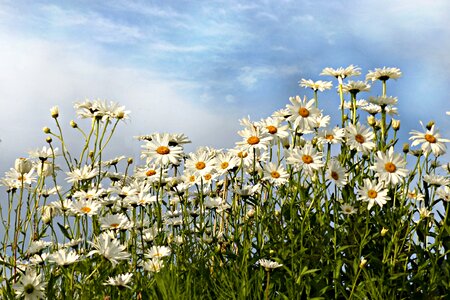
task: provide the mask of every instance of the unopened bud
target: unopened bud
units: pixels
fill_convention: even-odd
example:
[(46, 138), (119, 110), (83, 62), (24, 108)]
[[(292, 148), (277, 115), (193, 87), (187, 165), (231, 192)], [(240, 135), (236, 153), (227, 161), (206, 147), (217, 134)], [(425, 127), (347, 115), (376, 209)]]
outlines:
[(392, 128), (396, 131), (398, 131), (400, 128), (400, 120), (398, 120), (392, 119)]
[(389, 230), (383, 227), (380, 234), (381, 234), (382, 237), (384, 237), (388, 231)]
[(45, 134), (49, 134), (51, 131), (49, 127), (43, 127), (43, 129), (42, 129)]
[(56, 118), (54, 119), (58, 118), (59, 114), (59, 107), (57, 106), (55, 106), (50, 109), (50, 110), (52, 118)]
[(408, 143), (404, 143), (403, 146), (403, 151), (406, 155), (409, 151), (409, 144)]
[(433, 127), (435, 123), (432, 119), (426, 126), (427, 130), (431, 130), (432, 126)]
[(345, 122), (346, 121), (348, 120), (348, 116), (346, 115), (345, 114), (343, 118)]
[(365, 267), (368, 261), (363, 257), (360, 262), (359, 267), (362, 269)]
[(46, 141), (47, 143), (51, 143), (52, 142), (52, 138), (48, 136), (47, 138), (46, 136)]
[(94, 151), (90, 151), (88, 155), (91, 159), (94, 158)]
[(133, 158), (128, 158), (127, 162), (129, 165), (133, 164)]
[(250, 218), (254, 217), (255, 213), (255, 210), (253, 209), (251, 209), (247, 211), (246, 215), (249, 219)]
[(369, 115), (367, 118), (367, 122), (369, 126), (373, 127), (376, 123), (376, 120), (374, 116), (373, 115)]
[(73, 120), (70, 121), (70, 126), (73, 128), (77, 128), (78, 127), (77, 123)]

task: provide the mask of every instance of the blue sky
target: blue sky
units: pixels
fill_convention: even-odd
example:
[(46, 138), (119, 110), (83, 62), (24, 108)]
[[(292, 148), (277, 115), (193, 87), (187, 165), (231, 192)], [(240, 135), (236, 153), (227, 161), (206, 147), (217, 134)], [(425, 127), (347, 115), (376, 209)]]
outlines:
[[(424, 1), (414, 0), (332, 1), (326, 0), (209, 1), (0, 1), (0, 106), (4, 116), (0, 120), (0, 173), (11, 167), (16, 157), (25, 156), (28, 150), (44, 145), (43, 126), (53, 126), (48, 109), (54, 105), (60, 105), (62, 121), (66, 124), (75, 117), (72, 107), (74, 101), (99, 98), (117, 101), (131, 109), (131, 121), (122, 127), (112, 146), (116, 154), (138, 156), (139, 144), (131, 136), (156, 132), (185, 132), (197, 146), (232, 147), (237, 139), (238, 119), (248, 115), (257, 120), (286, 105), (289, 96), (311, 94), (297, 85), (300, 78), (329, 80), (318, 75), (323, 68), (358, 65), (364, 73), (377, 67), (400, 67), (404, 77), (388, 86), (388, 94), (399, 97), (399, 108), (403, 137), (407, 139), (409, 130), (420, 129), (419, 121), (435, 120), (446, 137), (450, 136), (450, 119), (444, 112), (450, 110), (450, 58), (448, 54), (450, 49), (450, 2), (445, 0)], [(328, 113), (337, 113), (337, 96), (331, 91), (321, 96), (321, 108)], [(380, 86), (374, 85), (375, 94)]]

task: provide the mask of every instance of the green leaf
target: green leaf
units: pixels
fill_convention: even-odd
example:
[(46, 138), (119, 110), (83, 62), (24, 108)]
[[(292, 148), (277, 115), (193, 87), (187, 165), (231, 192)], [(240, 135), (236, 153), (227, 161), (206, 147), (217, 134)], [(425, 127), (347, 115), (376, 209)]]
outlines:
[(62, 225), (58, 222), (57, 224), (61, 230), (64, 236), (68, 238), (70, 240), (74, 239), (73, 238), (68, 231), (67, 228)]

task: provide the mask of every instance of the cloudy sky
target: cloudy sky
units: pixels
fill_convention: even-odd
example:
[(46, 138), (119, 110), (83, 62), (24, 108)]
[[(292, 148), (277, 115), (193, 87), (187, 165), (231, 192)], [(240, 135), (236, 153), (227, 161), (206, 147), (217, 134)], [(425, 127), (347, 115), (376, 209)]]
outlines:
[[(446, 138), (450, 136), (450, 119), (444, 112), (450, 110), (450, 26), (450, 2), (446, 0), (367, 0), (363, 1), (293, 0), (236, 1), (232, 0), (188, 1), (135, 1), (121, 0), (99, 1), (0, 1), (0, 140), (0, 174), (12, 166), (15, 157), (26, 156), (29, 150), (45, 145), (42, 126), (54, 127), (49, 114), (50, 106), (60, 105), (61, 121), (69, 132), (68, 124), (75, 116), (72, 107), (75, 101), (101, 98), (120, 102), (131, 111), (131, 121), (121, 127), (112, 145), (112, 153), (138, 157), (139, 144), (132, 136), (157, 132), (183, 132), (193, 140), (193, 147), (205, 145), (223, 148), (232, 147), (237, 139), (238, 119), (248, 115), (257, 120), (286, 105), (289, 96), (311, 94), (297, 85), (300, 78), (329, 80), (318, 75), (323, 68), (356, 65), (362, 68), (363, 74), (377, 67), (400, 67), (404, 78), (389, 84), (388, 94), (399, 97), (399, 109), (403, 135), (406, 140), (411, 129), (420, 129), (419, 121), (435, 120)], [(321, 96), (320, 106), (327, 113), (337, 112), (338, 97), (331, 91)], [(379, 93), (379, 86), (374, 85), (374, 94)]]

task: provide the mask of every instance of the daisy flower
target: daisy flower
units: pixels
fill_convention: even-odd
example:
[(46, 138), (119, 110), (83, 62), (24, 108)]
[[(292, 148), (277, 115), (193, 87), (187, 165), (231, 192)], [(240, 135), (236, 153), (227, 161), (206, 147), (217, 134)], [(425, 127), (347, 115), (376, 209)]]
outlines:
[(280, 267), (284, 265), (279, 263), (278, 262), (266, 259), (259, 259), (257, 262), (260, 266), (265, 268), (266, 271), (269, 271)]
[(145, 150), (142, 151), (141, 157), (147, 159), (147, 163), (154, 162), (159, 165), (165, 165), (169, 163), (176, 165), (178, 165), (181, 158), (183, 154), (183, 150), (181, 146), (172, 146), (170, 143), (170, 135), (166, 134), (155, 134), (152, 140), (147, 142), (146, 144), (142, 146)]
[(81, 168), (77, 169), (75, 169), (70, 172), (65, 172), (68, 176), (66, 179), (69, 183), (74, 182), (91, 179), (92, 178), (98, 175), (98, 171), (96, 168), (92, 168), (91, 166), (86, 165)]
[(323, 144), (335, 144), (342, 143), (345, 136), (345, 130), (336, 126), (336, 127), (332, 129), (328, 129), (330, 128), (320, 130), (317, 135), (318, 141)]
[(149, 193), (142, 191), (138, 193), (140, 194), (127, 196), (124, 200), (126, 203), (132, 206), (137, 206), (135, 205), (144, 206), (156, 202), (156, 196), (152, 195)]
[(250, 128), (246, 128), (238, 132), (239, 135), (244, 138), (244, 140), (236, 143), (242, 150), (252, 153), (254, 149), (255, 150), (266, 150), (269, 145), (273, 137), (266, 132), (262, 130), (258, 127)]
[(450, 202), (450, 187), (446, 186), (441, 186), (441, 187), (437, 189), (436, 194), (442, 199), (447, 202)]
[[(368, 105), (368, 102), (366, 100), (362, 99), (356, 101), (356, 109), (364, 107)], [(351, 101), (345, 101), (343, 104), (344, 109), (346, 109), (351, 110), (353, 107), (353, 102)], [(339, 105), (339, 109), (342, 109), (342, 107), (343, 106)]]
[(53, 262), (60, 266), (66, 266), (74, 263), (77, 262), (80, 256), (77, 254), (75, 250), (61, 249), (57, 251), (52, 253), (48, 256), (48, 260), (49, 262)]
[(23, 174), (28, 173), (33, 169), (33, 165), (32, 161), (26, 158), (20, 157), (15, 160), (14, 168), (18, 173)]
[(423, 180), (429, 184), (429, 185), (444, 186), (450, 185), (450, 179), (443, 176), (432, 174), (427, 174), (423, 176)]
[(286, 125), (281, 125), (283, 119), (270, 117), (269, 118), (263, 119), (259, 122), (255, 124), (258, 126), (266, 129), (269, 134), (280, 139), (285, 138), (289, 136), (288, 127), (290, 126)]
[(48, 159), (53, 157), (54, 154), (56, 156), (58, 151), (58, 147), (53, 149), (49, 147), (44, 146), (40, 149), (38, 149), (30, 151), (29, 152), (30, 157), (37, 158), (41, 161), (45, 161)]
[(372, 87), (366, 83), (362, 81), (350, 81), (346, 84), (344, 84), (342, 88), (344, 93), (356, 94), (360, 92), (366, 92), (370, 91), (370, 87)]
[(142, 266), (143, 266), (144, 270), (145, 270), (152, 273), (159, 273), (164, 266), (164, 262), (161, 259), (155, 258), (152, 259), (144, 262)]
[(88, 241), (92, 246), (95, 250), (90, 251), (88, 255), (89, 256), (96, 253), (102, 256), (110, 261), (114, 267), (117, 265), (119, 260), (125, 260), (129, 259), (131, 255), (126, 251), (126, 246), (120, 244), (120, 243), (117, 239), (113, 238), (107, 233), (103, 233), (96, 237), (95, 242)]
[(387, 96), (381, 96), (375, 97), (371, 96), (368, 100), (370, 103), (378, 105), (382, 107), (383, 106), (392, 105), (396, 105), (398, 101), (397, 97)]
[(102, 230), (123, 229), (128, 229), (132, 227), (133, 225), (124, 214), (121, 213), (117, 214), (107, 215), (98, 219)]
[(11, 287), (15, 290), (15, 294), (19, 297), (24, 297), (25, 300), (29, 300), (44, 299), (46, 298), (45, 293), (45, 289), (47, 284), (44, 280), (43, 274), (37, 275), (36, 271), (30, 268), (27, 268), (26, 272), (21, 276), (19, 281)]
[(352, 206), (348, 204), (342, 204), (340, 207), (343, 213), (343, 214), (348, 215), (354, 214), (357, 213), (358, 209), (357, 209)]
[(315, 107), (315, 101), (316, 100), (312, 99), (308, 101), (305, 96), (303, 100), (298, 96), (294, 97), (290, 97), (289, 99), (292, 105), (287, 105), (290, 115), (287, 119), (287, 121), (292, 122), (294, 128), (298, 128), (302, 132), (311, 130), (317, 126), (317, 119), (321, 114), (318, 108)]
[(262, 179), (267, 181), (271, 184), (275, 186), (278, 186), (283, 185), (288, 181), (289, 175), (281, 165), (277, 166), (277, 165), (271, 162), (268, 163), (268, 164), (264, 166), (264, 176)]
[(377, 172), (375, 177), (378, 177), (380, 181), (384, 181), (386, 185), (390, 183), (394, 185), (398, 184), (402, 179), (408, 175), (408, 170), (404, 167), (406, 167), (406, 161), (400, 154), (394, 153), (394, 149), (395, 148), (391, 147), (386, 154), (381, 151), (377, 151), (376, 161), (374, 166), (370, 167), (373, 170)]
[(399, 68), (388, 67), (385, 67), (381, 68), (375, 68), (375, 70), (374, 71), (370, 70), (366, 76), (366, 80), (371, 80), (372, 82), (376, 80), (385, 81), (392, 78), (393, 79), (397, 79), (401, 77), (402, 73)]
[(107, 285), (116, 286), (120, 288), (127, 288), (131, 289), (131, 288), (128, 284), (130, 283), (133, 276), (133, 274), (131, 273), (126, 273), (124, 274), (120, 274), (114, 277), (109, 277), (108, 280), (102, 285)]
[(219, 175), (223, 175), (228, 172), (234, 169), (238, 166), (239, 166), (240, 160), (239, 158), (235, 156), (232, 152), (229, 152), (225, 153), (218, 153), (218, 154), (215, 158), (215, 163), (217, 171)]
[(75, 215), (81, 216), (86, 215), (90, 216), (96, 215), (101, 207), (101, 203), (99, 201), (93, 200), (87, 200), (83, 199), (78, 201), (73, 202), (71, 208), (70, 207), (71, 212)]
[(149, 183), (155, 183), (160, 181), (161, 173), (162, 171), (162, 179), (166, 178), (167, 176), (167, 171), (169, 171), (165, 168), (162, 168), (159, 166), (155, 164), (150, 164), (144, 167), (137, 167), (135, 170), (134, 175), (136, 178), (143, 179)]
[(425, 131), (425, 133), (413, 130), (409, 133), (412, 135), (408, 140), (413, 140), (411, 146), (421, 145), (421, 149), (422, 149), (424, 153), (429, 154), (431, 151), (435, 156), (439, 156), (446, 153), (446, 147), (445, 143), (450, 141), (449, 139), (441, 138), (438, 128), (437, 130), (434, 124), (430, 129)]
[(358, 123), (357, 125), (349, 124), (346, 128), (346, 133), (347, 143), (351, 149), (355, 149), (359, 152), (367, 152), (375, 147), (373, 140), (375, 136), (373, 132), (367, 127)]
[(306, 88), (310, 88), (314, 91), (316, 92), (317, 91), (323, 92), (324, 90), (328, 90), (332, 88), (332, 82), (330, 81), (323, 81), (321, 80), (317, 81), (302, 79), (301, 80), (299, 83), (299, 86)]
[(332, 159), (328, 167), (327, 175), (327, 179), (331, 180), (336, 186), (341, 187), (345, 186), (347, 183), (346, 175), (346, 171), (340, 164), (337, 160), (333, 159)]
[(312, 175), (314, 171), (316, 171), (320, 169), (324, 166), (324, 162), (322, 160), (322, 153), (313, 148), (313, 146), (307, 143), (301, 150), (295, 149), (288, 151), (287, 162), (292, 165), (298, 170), (304, 170), (308, 174)]
[(29, 172), (25, 173), (21, 173), (19, 172), (15, 169), (11, 168), (10, 171), (5, 173), (6, 180), (10, 179), (11, 180), (15, 181), (18, 185), (20, 187), (24, 184), (30, 185), (34, 182), (36, 182), (36, 177), (34, 174), (34, 169), (31, 169)]
[(144, 255), (146, 258), (153, 259), (155, 258), (160, 259), (164, 257), (170, 256), (171, 252), (171, 250), (169, 247), (163, 246), (152, 246)]
[(188, 158), (185, 163), (185, 169), (191, 172), (195, 173), (200, 176), (202, 176), (206, 174), (211, 172), (215, 167), (214, 162), (214, 160), (208, 152), (204, 151), (198, 151), (198, 153), (190, 153)]
[(381, 207), (391, 198), (387, 194), (388, 190), (383, 188), (383, 183), (376, 183), (368, 179), (364, 179), (364, 185), (357, 191), (358, 195), (358, 200), (368, 202), (368, 211), (372, 208), (375, 203)]
[(321, 75), (325, 75), (332, 76), (338, 79), (340, 84), (341, 82), (342, 84), (342, 79), (345, 79), (346, 77), (357, 76), (361, 74), (360, 70), (362, 70), (356, 66), (351, 65), (345, 68), (341, 67), (337, 69), (329, 68), (331, 67), (324, 68), (320, 74)]

